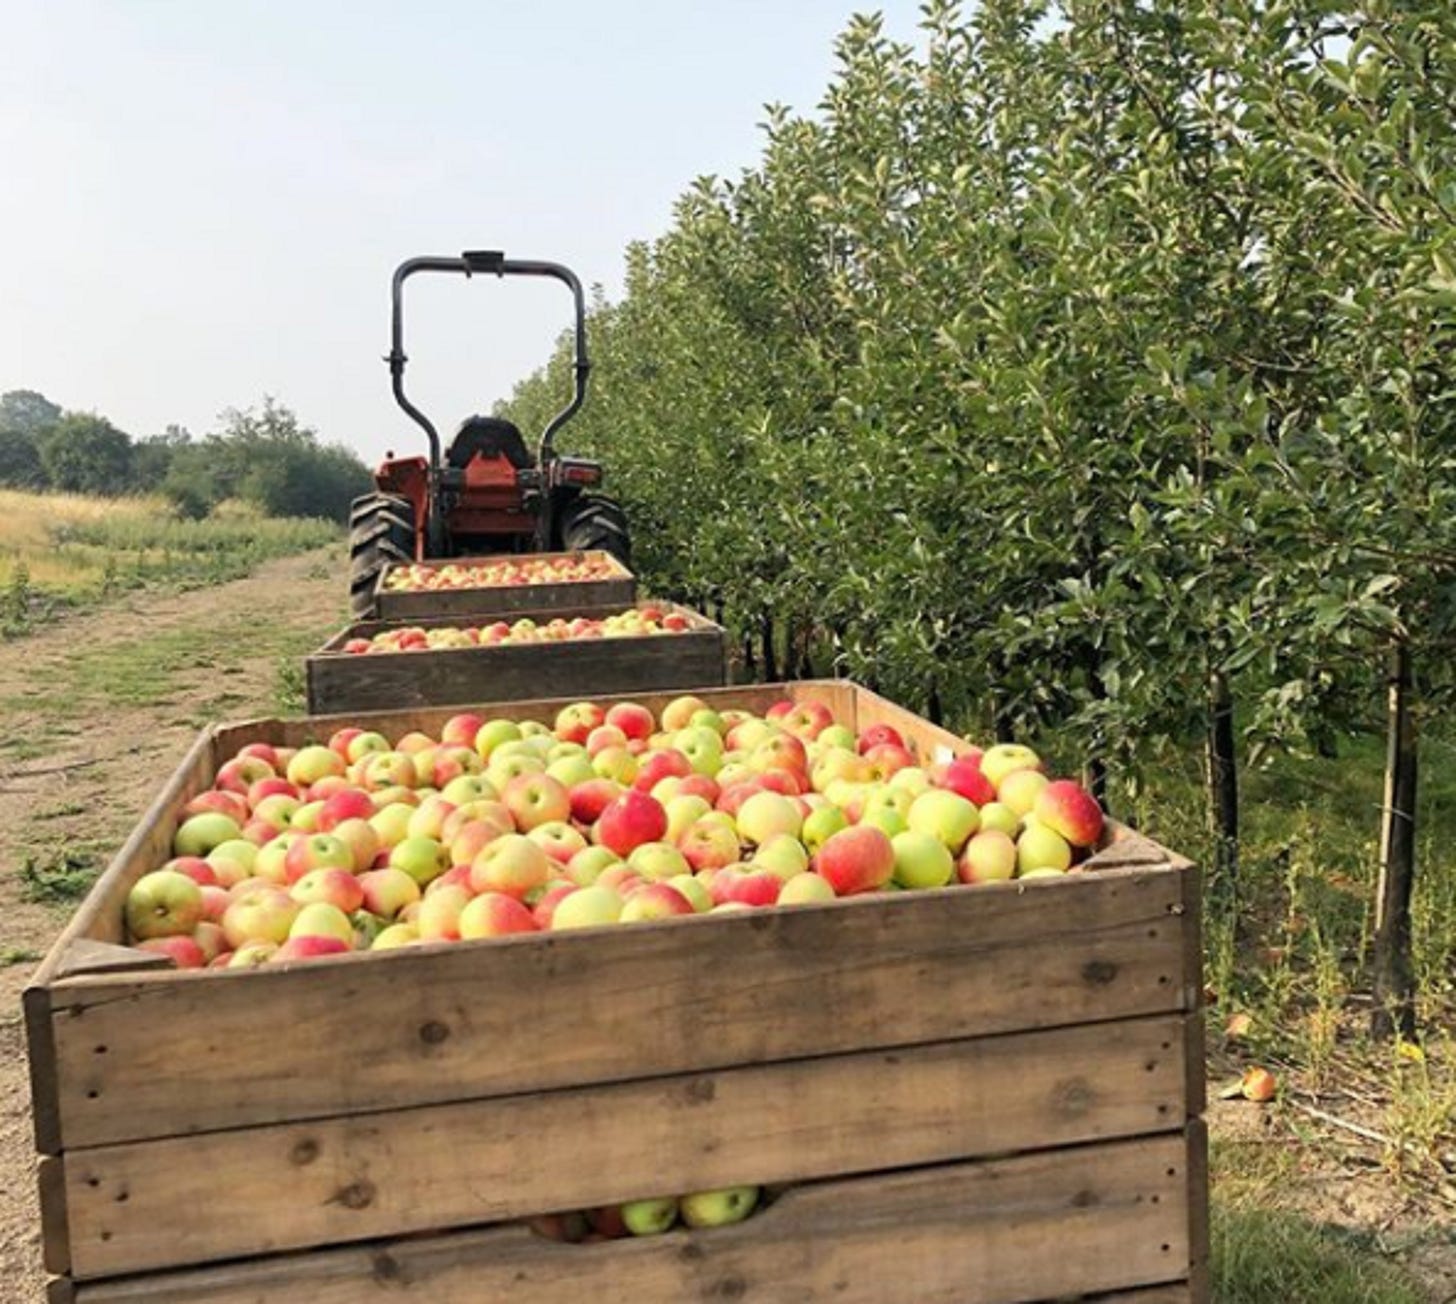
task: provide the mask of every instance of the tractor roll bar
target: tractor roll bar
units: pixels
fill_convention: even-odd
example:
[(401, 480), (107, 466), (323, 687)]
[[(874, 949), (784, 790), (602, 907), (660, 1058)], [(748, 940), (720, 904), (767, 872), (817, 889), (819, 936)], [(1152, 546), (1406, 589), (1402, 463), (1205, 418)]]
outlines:
[(418, 272), (459, 273), (469, 277), (477, 273), (499, 275), (545, 276), (564, 282), (573, 294), (575, 314), (574, 335), (574, 393), (568, 404), (551, 419), (542, 435), (537, 450), (538, 467), (543, 467), (551, 455), (555, 434), (583, 405), (590, 366), (587, 349), (585, 297), (580, 281), (570, 269), (554, 262), (508, 259), (501, 251), (466, 251), (458, 257), (422, 256), (405, 260), (395, 271), (392, 284), (392, 329), (391, 350), (385, 359), (390, 368), (394, 397), (402, 409), (425, 431), (429, 442), (431, 480), (438, 476), (441, 460), (440, 435), (431, 421), (409, 400), (404, 391), (403, 376), (407, 358), (403, 346), (403, 282)]

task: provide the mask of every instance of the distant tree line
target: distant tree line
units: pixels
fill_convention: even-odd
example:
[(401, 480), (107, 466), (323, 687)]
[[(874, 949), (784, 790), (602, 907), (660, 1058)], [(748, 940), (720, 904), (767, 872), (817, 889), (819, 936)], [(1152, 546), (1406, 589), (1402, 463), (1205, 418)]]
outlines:
[(269, 515), (347, 520), (351, 499), (368, 491), (372, 477), (354, 451), (337, 444), (326, 444), (287, 407), (267, 397), (260, 407), (223, 412), (219, 429), (200, 438), (174, 424), (158, 435), (136, 439), (99, 414), (67, 411), (36, 391), (18, 390), (0, 395), (0, 486), (109, 496), (162, 494), (186, 517), (202, 518), (225, 499), (243, 500)]

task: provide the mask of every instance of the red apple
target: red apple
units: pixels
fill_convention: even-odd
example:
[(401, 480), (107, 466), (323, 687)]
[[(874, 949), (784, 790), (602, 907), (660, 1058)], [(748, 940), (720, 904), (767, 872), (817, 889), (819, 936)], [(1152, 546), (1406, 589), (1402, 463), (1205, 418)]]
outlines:
[(1079, 784), (1068, 780), (1058, 780), (1048, 784), (1036, 794), (1032, 812), (1040, 823), (1056, 832), (1074, 847), (1089, 848), (1095, 846), (1101, 836), (1104, 823), (1103, 812), (1096, 799)]
[(895, 861), (894, 849), (889, 837), (879, 829), (867, 824), (836, 832), (822, 845), (815, 856), (812, 868), (832, 886), (837, 896), (853, 895), (883, 888), (893, 876)]
[(667, 817), (663, 806), (646, 792), (629, 790), (613, 801), (604, 809), (595, 826), (595, 841), (625, 858), (639, 845), (662, 840), (667, 830)]

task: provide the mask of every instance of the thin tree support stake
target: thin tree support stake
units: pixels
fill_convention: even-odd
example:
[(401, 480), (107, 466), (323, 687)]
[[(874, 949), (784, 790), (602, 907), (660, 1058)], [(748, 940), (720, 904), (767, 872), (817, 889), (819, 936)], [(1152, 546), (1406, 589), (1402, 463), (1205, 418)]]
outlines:
[(1397, 1031), (1405, 1038), (1415, 1038), (1415, 987), (1412, 958), (1411, 904), (1415, 875), (1415, 822), (1418, 772), (1416, 726), (1411, 708), (1412, 668), (1409, 644), (1402, 640), (1394, 645), (1388, 662), (1388, 731), (1380, 862), (1373, 955), (1374, 1003), (1370, 1032), (1375, 1038), (1390, 1039)]

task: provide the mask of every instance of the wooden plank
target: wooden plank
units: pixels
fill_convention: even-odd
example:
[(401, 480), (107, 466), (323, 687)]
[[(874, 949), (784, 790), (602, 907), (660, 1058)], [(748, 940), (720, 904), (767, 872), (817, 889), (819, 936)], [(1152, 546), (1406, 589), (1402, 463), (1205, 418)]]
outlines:
[(37, 1178), (41, 1223), (41, 1235), (43, 1264), (51, 1273), (64, 1274), (70, 1271), (70, 1237), (66, 1199), (64, 1163), (59, 1157), (41, 1156), (37, 1162)]
[[(549, 561), (576, 556), (610, 564), (613, 574), (601, 580), (541, 584), (478, 586), (460, 589), (419, 591), (396, 591), (386, 587), (391, 571), (404, 568), (392, 563), (381, 572), (375, 591), (376, 606), (382, 620), (409, 620), (428, 616), (491, 617), (525, 611), (548, 611), (563, 608), (630, 606), (636, 601), (636, 578), (615, 556), (600, 550), (588, 550), (579, 554), (565, 553), (530, 554), (529, 561)], [(501, 555), (452, 558), (448, 563), (460, 566), (487, 565), (505, 560)]]
[[(295, 1124), (252, 1128), (70, 1152), (65, 1157), (73, 1276), (81, 1279), (524, 1217), (549, 1211), (619, 1202), (659, 1192), (712, 1189), (735, 1184), (791, 1182), (1156, 1133), (1185, 1127), (1182, 1017), (1176, 1015), (728, 1070)], [(1175, 1261), (1177, 1274), (1186, 1272), (1186, 1246)]]
[(74, 1283), (67, 1277), (55, 1277), (48, 1281), (46, 1287), (45, 1304), (76, 1304), (77, 1296)]
[(22, 992), (22, 1010), (26, 1032), (28, 1068), (31, 1092), (33, 1130), (37, 1152), (49, 1155), (59, 1153), (61, 1146), (60, 1081), (56, 1060), (55, 1027), (49, 989), (33, 983)]
[(53, 977), (57, 980), (91, 974), (135, 972), (141, 970), (160, 970), (173, 968), (171, 961), (165, 956), (128, 946), (78, 937), (65, 948), (55, 969)]
[[(468, 704), (485, 699), (501, 701), (549, 694), (630, 693), (644, 690), (723, 685), (726, 674), (724, 631), (696, 613), (666, 603), (657, 605), (689, 615), (692, 627), (678, 634), (355, 655), (337, 651), (349, 637), (367, 636), (393, 626), (373, 622), (349, 627), (305, 661), (309, 709), (316, 714), (398, 707)], [(533, 613), (542, 620), (579, 614), (570, 610)], [(430, 626), (459, 623), (449, 618), (415, 623)]]
[[(885, 1174), (796, 1188), (743, 1225), (706, 1231), (678, 1230), (661, 1237), (576, 1246), (545, 1242), (518, 1228), (496, 1228), (297, 1255), (79, 1288), (78, 1304), (350, 1304), (382, 1293), (444, 1304), (507, 1300), (515, 1304), (681, 1304), (692, 1299), (768, 1304), (1000, 1304), (1071, 1296), (1168, 1277), (1186, 1257), (1181, 1202), (1181, 1139), (1177, 1136), (1081, 1147), (1001, 1160)], [(1187, 1286), (1171, 1285), (1096, 1296), (1104, 1304), (1188, 1304)]]
[(1189, 1228), (1187, 1237), (1189, 1249), (1190, 1295), (1192, 1304), (1208, 1304), (1212, 1297), (1210, 1273), (1211, 1254), (1210, 1233), (1210, 1184), (1208, 1168), (1208, 1143), (1207, 1128), (1202, 1118), (1195, 1118), (1188, 1128), (1187, 1189), (1186, 1204)]
[(68, 1148), (559, 1087), (1150, 1014), (1180, 1009), (1187, 871), (1113, 870), (1108, 873), (851, 899), (808, 907), (349, 955), (280, 968), (100, 977), (58, 984), (52, 992), (61, 1137)]
[(1204, 1300), (1193, 1295), (1188, 1280), (1154, 1286), (1078, 1297), (1072, 1304), (1205, 1304)]

